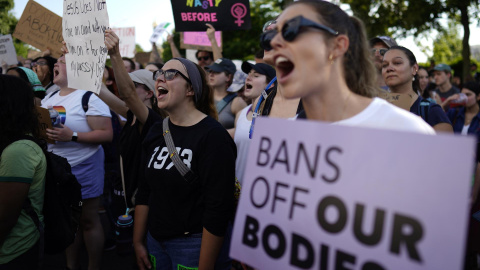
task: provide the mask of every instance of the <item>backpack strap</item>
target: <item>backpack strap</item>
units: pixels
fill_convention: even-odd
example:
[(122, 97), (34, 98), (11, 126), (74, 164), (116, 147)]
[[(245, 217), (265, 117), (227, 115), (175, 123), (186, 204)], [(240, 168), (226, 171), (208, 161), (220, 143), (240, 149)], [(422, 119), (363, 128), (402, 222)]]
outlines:
[(88, 111), (88, 105), (90, 97), (93, 93), (94, 92), (88, 91), (87, 92), (86, 91), (82, 97), (82, 102), (81, 100), (82, 107), (85, 113)]
[(49, 99), (60, 91), (61, 90), (57, 90), (53, 92), (52, 92), (48, 98)]
[(232, 93), (234, 94), (228, 94), (220, 101), (216, 104), (216, 108), (219, 115), (221, 111), (237, 96), (237, 93)]
[(168, 149), (169, 155), (170, 158), (178, 171), (184, 178), (187, 182), (188, 183), (192, 183), (195, 179), (196, 181), (196, 176), (191, 169), (187, 167), (183, 161), (180, 158), (177, 151), (172, 138), (171, 133), (169, 129), (169, 117), (166, 117), (163, 121), (163, 135)]
[(429, 116), (429, 112), (430, 106), (431, 105), (430, 101), (426, 100), (427, 99), (422, 99), (420, 102), (418, 109), (418, 112), (421, 117), (428, 123)]

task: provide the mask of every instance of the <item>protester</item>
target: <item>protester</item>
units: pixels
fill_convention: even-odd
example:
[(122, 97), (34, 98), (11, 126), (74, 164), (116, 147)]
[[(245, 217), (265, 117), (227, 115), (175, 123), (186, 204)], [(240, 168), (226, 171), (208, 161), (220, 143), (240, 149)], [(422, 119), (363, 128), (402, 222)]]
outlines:
[(163, 66), (163, 64), (162, 63), (154, 62), (149, 62), (145, 67), (145, 69), (150, 71), (153, 72), (162, 68)]
[(438, 88), (434, 90), (440, 97), (442, 102), (442, 106), (444, 110), (448, 110), (449, 106), (443, 103), (447, 98), (455, 94), (460, 93), (459, 89), (451, 84), (450, 80), (452, 75), (450, 66), (443, 64), (437, 64), (433, 69), (433, 71), (435, 82)]
[(436, 132), (453, 132), (452, 127), (450, 122), (442, 108), (438, 104), (429, 102), (417, 94), (420, 92), (420, 88), (418, 76), (419, 67), (413, 53), (407, 48), (399, 46), (392, 46), (384, 55), (382, 65), (382, 73), (385, 83), (393, 93), (397, 93), (404, 94), (411, 97), (411, 101), (410, 112), (422, 117), (429, 125), (433, 127)]
[(58, 60), (50, 56), (43, 56), (37, 58), (33, 60), (32, 65), (32, 69), (37, 75), (39, 79), (46, 91), (46, 95), (59, 90), (59, 87), (53, 83), (53, 79), (54, 75), (53, 72), (54, 66), (57, 61)]
[(236, 114), (243, 109), (247, 105), (244, 100), (235, 93), (229, 93), (227, 90), (233, 81), (233, 76), (236, 71), (236, 66), (230, 59), (224, 58), (220, 58), (211, 65), (204, 68), (209, 73), (208, 78), (208, 85), (212, 88), (214, 97), (215, 104), (218, 114), (218, 120), (227, 130), (233, 128)]
[(41, 105), (41, 101), (45, 96), (45, 90), (41, 84), (35, 72), (30, 69), (23, 67), (15, 67), (7, 70), (7, 74), (18, 77), (22, 78), (25, 81), (30, 85), (34, 93), (35, 104), (36, 106), (40, 106)]
[(32, 69), (32, 65), (33, 59), (29, 58), (28, 58), (23, 61), (23, 65), (25, 68)]
[(43, 206), (45, 178), (47, 163), (42, 149), (33, 141), (21, 137), (28, 135), (36, 137), (39, 135), (37, 113), (33, 103), (34, 97), (31, 87), (22, 79), (7, 75), (0, 75), (0, 116), (3, 120), (0, 136), (0, 262), (0, 269), (12, 270), (23, 269), (37, 269), (39, 261), (39, 241), (40, 235), (37, 227), (30, 216), (22, 208), (26, 198), (30, 200), (33, 209), (37, 214), (41, 222), (43, 222)]
[(418, 74), (419, 84), (420, 89), (418, 94), (423, 98), (433, 103), (441, 104), (441, 100), (437, 93), (433, 91), (436, 87), (435, 83), (431, 82), (430, 79), (429, 73), (426, 68), (422, 67), (419, 67), (417, 74)]
[[(246, 99), (250, 101), (252, 104), (246, 107), (237, 114), (235, 122), (234, 139), (238, 151), (235, 170), (238, 181), (242, 184), (245, 168), (247, 161), (247, 157), (249, 146), (251, 141), (249, 137), (250, 130), (253, 112), (253, 109), (259, 101), (258, 98), (269, 83), (275, 76), (275, 69), (268, 64), (258, 63), (254, 65), (247, 62), (242, 62), (242, 71), (248, 74), (245, 84), (245, 89), (244, 94)], [(273, 83), (270, 88), (274, 87)]]
[[(433, 129), (421, 119), (379, 98), (372, 98), (377, 94), (374, 73), (374, 67), (369, 54), (365, 31), (362, 22), (354, 17), (350, 17), (336, 5), (326, 1), (305, 0), (294, 2), (278, 17), (276, 28), (262, 34), (262, 43), (264, 47), (272, 51), (277, 73), (278, 83), (283, 87), (285, 98), (292, 98), (305, 97), (302, 100), (306, 116), (309, 119), (331, 122), (338, 124), (417, 132), (434, 134)], [(308, 25), (307, 31), (299, 31), (301, 25)]]
[(378, 36), (373, 38), (369, 41), (370, 43), (372, 58), (374, 62), (375, 67), (377, 71), (377, 86), (384, 90), (388, 90), (388, 86), (386, 84), (382, 75), (382, 63), (385, 52), (392, 46), (397, 46), (396, 41), (392, 38), (388, 36)]
[(122, 57), (122, 58), (124, 65), (124, 66), (128, 73), (132, 72), (136, 70), (135, 62), (131, 59), (127, 57)]
[(53, 82), (60, 87), (60, 91), (49, 94), (42, 101), (42, 107), (47, 108), (52, 105), (61, 115), (61, 127), (56, 127), (47, 130), (47, 136), (57, 143), (49, 145), (49, 151), (66, 158), (72, 167), (72, 172), (82, 186), (82, 194), (83, 204), (80, 229), (73, 244), (66, 249), (67, 265), (70, 269), (79, 269), (79, 262), (78, 257), (83, 238), (89, 257), (89, 269), (100, 269), (103, 248), (103, 231), (98, 213), (100, 196), (103, 192), (104, 178), (104, 153), (100, 143), (112, 141), (112, 131), (111, 116), (108, 106), (95, 95), (91, 95), (88, 104), (88, 109), (86, 113), (82, 106), (82, 98), (87, 90), (79, 90), (68, 87), (67, 69), (65, 60), (65, 56), (61, 56), (55, 65)]
[(232, 84), (228, 87), (227, 92), (235, 93), (240, 97), (248, 104), (249, 104), (249, 100), (245, 98), (244, 93), (245, 79), (246, 81), (247, 75), (243, 71), (239, 70), (237, 70), (234, 75)]

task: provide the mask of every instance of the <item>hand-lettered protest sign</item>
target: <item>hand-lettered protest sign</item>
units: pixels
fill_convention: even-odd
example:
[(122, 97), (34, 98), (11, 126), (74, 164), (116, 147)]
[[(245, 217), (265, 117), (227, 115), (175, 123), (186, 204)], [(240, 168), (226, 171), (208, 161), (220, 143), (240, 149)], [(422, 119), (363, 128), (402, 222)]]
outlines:
[(16, 52), (15, 48), (13, 44), (12, 36), (9, 34), (10, 35), (6, 35), (0, 36), (0, 64), (4, 62), (5, 62), (9, 65), (13, 65), (18, 63), (17, 58)]
[(39, 49), (43, 51), (50, 49), (52, 56), (58, 58), (61, 54), (61, 48), (63, 39), (62, 34), (62, 18), (34, 1), (30, 0), (27, 4), (22, 15), (19, 20), (12, 36)]
[(43, 108), (38, 106), (34, 107), (36, 108), (39, 124), (39, 137), (45, 140), (49, 143), (53, 144), (57, 143), (53, 140), (49, 139), (46, 133), (46, 128), (52, 129), (52, 123), (48, 109)]
[(116, 33), (119, 38), (119, 51), (121, 55), (121, 56), (126, 57), (133, 58), (135, 55), (135, 27), (124, 27), (120, 28), (112, 28), (112, 30)]
[(233, 0), (229, 1), (223, 0), (191, 0), (181, 1), (171, 0), (173, 13), (175, 22), (175, 28), (177, 32), (194, 31), (204, 31), (208, 28), (204, 25), (207, 23), (212, 24), (215, 29), (220, 31), (229, 30), (243, 30), (251, 28), (250, 10), (249, 1), (247, 0)]
[[(184, 49), (192, 49), (201, 50), (212, 51), (212, 45), (206, 33), (207, 32), (180, 32), (181, 36), (180, 37), (180, 47)], [(215, 31), (215, 37), (217, 44), (221, 51), (222, 45), (222, 31)]]
[(466, 136), (456, 137), (452, 135), (430, 135), (334, 125), (309, 121), (293, 121), (259, 118), (250, 147), (241, 196), (235, 220), (230, 257), (260, 269), (462, 269), (469, 204), (470, 184), (473, 171), (474, 151), (474, 139)]
[(168, 22), (163, 22), (156, 26), (152, 35), (150, 38), (150, 42), (155, 43), (156, 43), (158, 39), (161, 35), (167, 31), (167, 29), (171, 24)]
[(99, 93), (102, 81), (107, 54), (107, 49), (104, 42), (104, 34), (109, 25), (106, 0), (64, 0), (63, 21), (63, 33), (69, 53), (65, 54), (67, 68), (68, 86), (72, 88), (81, 89)]

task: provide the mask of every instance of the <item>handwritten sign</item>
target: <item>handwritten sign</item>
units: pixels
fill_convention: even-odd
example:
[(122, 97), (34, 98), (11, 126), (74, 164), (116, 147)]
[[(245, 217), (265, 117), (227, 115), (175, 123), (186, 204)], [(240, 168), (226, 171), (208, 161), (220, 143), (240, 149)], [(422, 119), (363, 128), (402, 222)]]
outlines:
[(135, 27), (126, 27), (122, 28), (112, 28), (112, 30), (116, 33), (119, 38), (119, 53), (120, 51), (121, 56), (126, 57), (133, 58), (135, 55)]
[(175, 23), (176, 31), (182, 32), (189, 31), (206, 31), (207, 27), (204, 25), (207, 23), (212, 24), (216, 30), (222, 31), (225, 30), (245, 30), (251, 28), (250, 10), (249, 1), (247, 0), (233, 0), (229, 1), (223, 0), (189, 0), (183, 1), (171, 0), (172, 7)]
[(15, 48), (13, 44), (12, 36), (9, 34), (10, 35), (6, 35), (0, 36), (0, 62), (1, 64), (4, 60), (8, 65), (13, 65), (18, 63), (17, 58), (16, 52)]
[(34, 107), (36, 108), (39, 124), (39, 134), (40, 138), (44, 139), (49, 143), (54, 144), (57, 143), (53, 140), (49, 139), (46, 133), (46, 128), (52, 129), (52, 123), (48, 109), (43, 108), (39, 106)]
[(167, 28), (171, 25), (169, 22), (164, 22), (162, 23), (161, 23), (155, 28), (153, 33), (151, 37), (150, 38), (150, 42), (152, 43), (156, 43), (158, 39), (163, 33), (167, 32)]
[[(180, 47), (184, 49), (190, 49), (203, 50), (212, 51), (211, 43), (206, 33), (207, 32), (181, 32), (180, 41)], [(220, 49), (222, 48), (222, 32), (220, 31), (216, 31), (215, 34), (215, 38)]]
[(12, 36), (43, 51), (47, 50), (49, 48), (53, 57), (57, 58), (61, 56), (61, 48), (63, 39), (62, 34), (62, 18), (36, 2), (31, 0), (27, 4), (22, 15), (19, 20)]
[(260, 118), (255, 129), (255, 134), (250, 146), (242, 192), (235, 220), (230, 256), (259, 269), (462, 269), (464, 256), (469, 204), (470, 184), (474, 166), (474, 138), (464, 136), (442, 135), (430, 135), (334, 125), (310, 121), (292, 121), (268, 118)]
[(107, 49), (104, 43), (104, 34), (109, 25), (106, 0), (64, 0), (63, 21), (63, 33), (69, 53), (65, 55), (67, 68), (68, 86), (77, 89), (82, 89), (94, 92), (99, 93), (102, 81), (107, 54)]

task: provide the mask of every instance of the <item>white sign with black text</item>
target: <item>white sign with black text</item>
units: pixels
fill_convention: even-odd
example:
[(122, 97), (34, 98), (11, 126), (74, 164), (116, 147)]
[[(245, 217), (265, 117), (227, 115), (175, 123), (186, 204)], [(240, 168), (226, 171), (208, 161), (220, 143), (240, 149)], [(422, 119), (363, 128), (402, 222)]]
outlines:
[(266, 118), (256, 120), (255, 133), (250, 147), (241, 197), (236, 215), (230, 253), (231, 257), (259, 269), (403, 269), (462, 269), (465, 247), (469, 198), (474, 161), (474, 138), (464, 136), (442, 135), (428, 135), (335, 125), (311, 121), (294, 121)]
[(10, 34), (6, 35), (0, 35), (0, 64), (3, 64), (3, 62), (7, 63), (9, 65), (14, 65), (18, 63), (16, 52), (13, 42), (12, 36)]
[(107, 9), (107, 5), (105, 0), (64, 0), (63, 18), (62, 23), (63, 37), (69, 51), (65, 56), (67, 68), (68, 86), (72, 88), (86, 90), (94, 92), (98, 94), (102, 83), (104, 69), (108, 52), (104, 40), (104, 35), (105, 31), (109, 26), (109, 21)]

